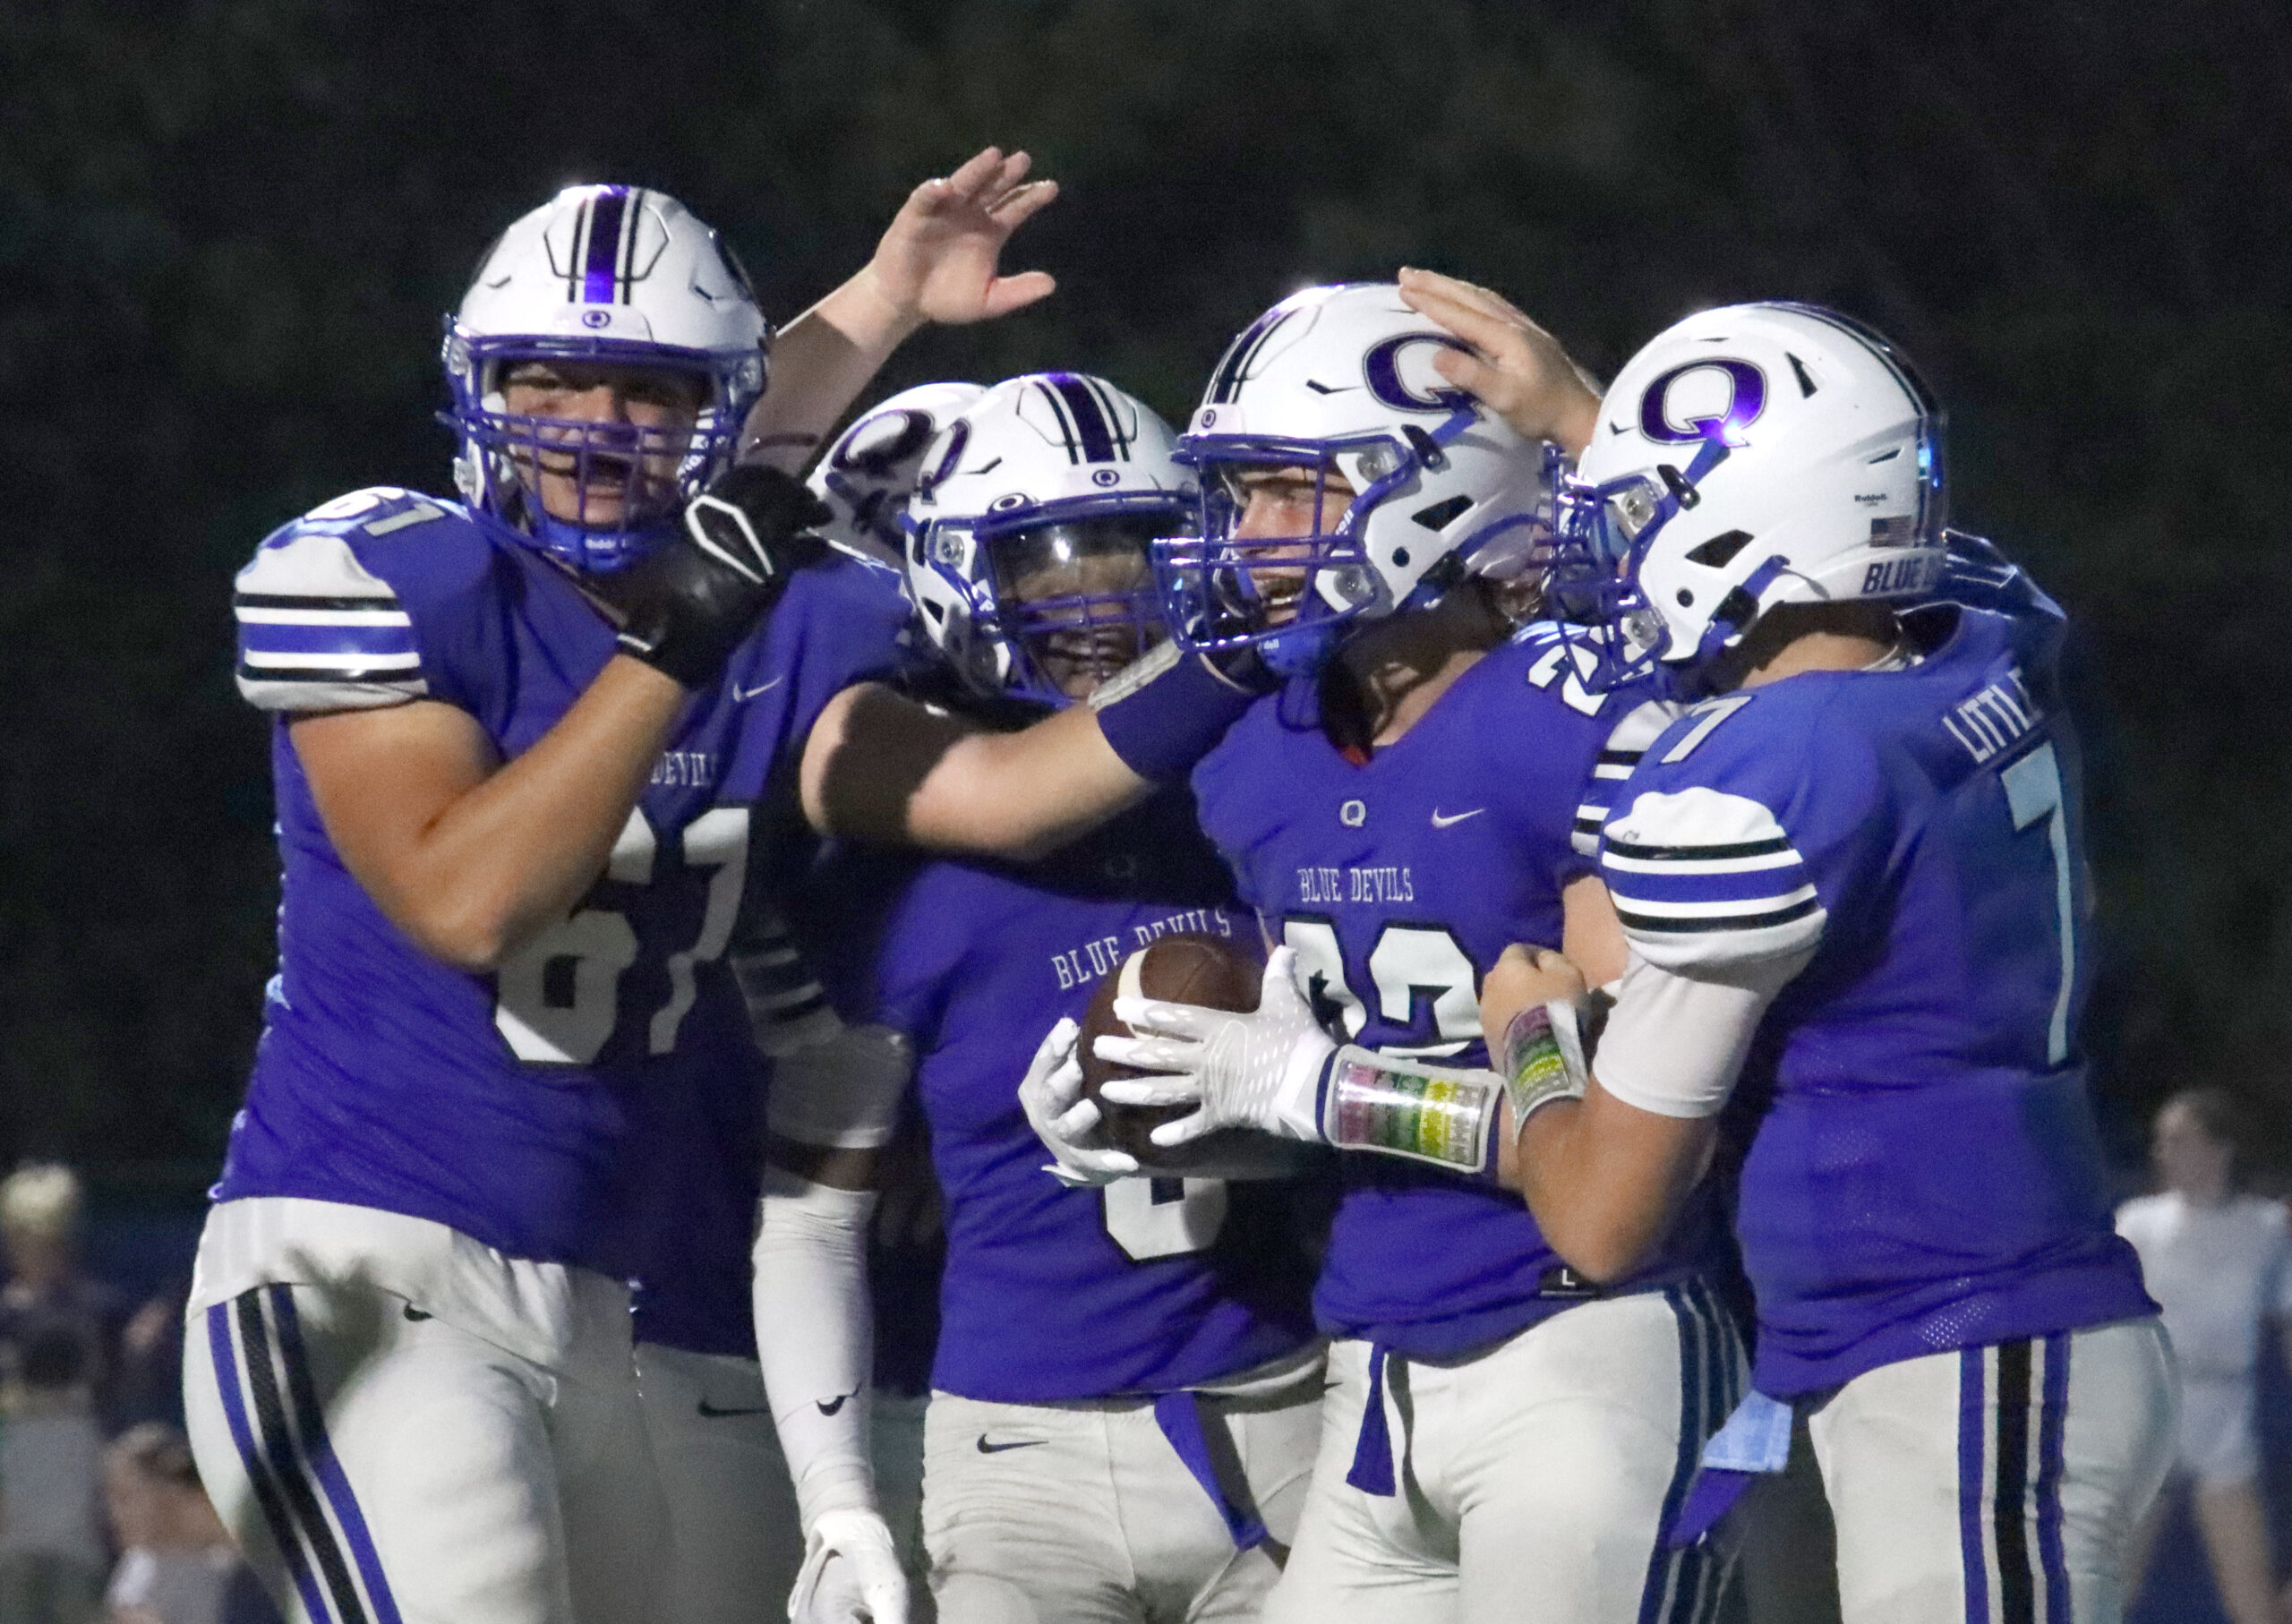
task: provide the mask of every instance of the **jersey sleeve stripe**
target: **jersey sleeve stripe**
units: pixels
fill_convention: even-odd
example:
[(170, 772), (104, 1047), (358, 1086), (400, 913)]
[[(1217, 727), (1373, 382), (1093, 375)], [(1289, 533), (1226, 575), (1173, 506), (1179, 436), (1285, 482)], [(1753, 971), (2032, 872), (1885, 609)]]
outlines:
[(1615, 899), (1619, 910), (1628, 907), (1645, 917), (1669, 919), (1718, 918), (1777, 911), (1816, 901), (1816, 889), (1809, 882), (1786, 891), (1766, 891), (1753, 896), (1678, 900), (1618, 894)]
[(1821, 912), (1819, 900), (1810, 893), (1804, 900), (1787, 907), (1757, 913), (1732, 912), (1723, 915), (1700, 915), (1693, 917), (1654, 916), (1618, 903), (1618, 919), (1629, 936), (1641, 932), (1672, 935), (1757, 931), (1806, 919)]
[(287, 662), (286, 656), (321, 655), (346, 658), (353, 655), (379, 657), (390, 663), (419, 663), (410, 625), (310, 624), (292, 622), (242, 624), (240, 643), (244, 652), (257, 662)]
[(1606, 849), (1624, 858), (1650, 863), (1714, 860), (1789, 853), (1793, 850), (1786, 835), (1745, 841), (1659, 845), (1636, 843), (1611, 837)]
[(289, 611), (301, 614), (341, 611), (403, 613), (394, 594), (330, 596), (298, 594), (240, 592), (234, 594), (234, 608), (244, 618), (261, 618), (261, 611)]
[(1725, 973), (1728, 966), (1766, 962), (1813, 950), (1827, 918), (1806, 863), (1769, 808), (1755, 799), (1704, 785), (1678, 791), (1641, 793), (1609, 822), (1601, 855), (1602, 871), (1633, 951), (1660, 968), (1681, 973)]
[(1641, 858), (1619, 850), (1612, 842), (1604, 859), (1604, 865), (1614, 871), (1658, 875), (1710, 875), (1747, 873), (1786, 868), (1800, 862), (1798, 855), (1786, 845), (1775, 850), (1734, 855), (1694, 856), (1671, 855), (1655, 859)]

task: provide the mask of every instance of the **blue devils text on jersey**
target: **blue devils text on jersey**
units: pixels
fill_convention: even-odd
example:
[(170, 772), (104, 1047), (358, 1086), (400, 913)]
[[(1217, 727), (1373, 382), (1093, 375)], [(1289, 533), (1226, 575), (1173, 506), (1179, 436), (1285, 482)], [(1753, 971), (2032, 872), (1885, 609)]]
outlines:
[(1904, 668), (1809, 672), (1698, 705), (1652, 744), (1605, 825), (1602, 865), (1635, 953), (1660, 968), (1687, 972), (1813, 954), (1765, 1015), (1733, 1106), (1757, 1119), (1741, 1176), (1737, 1230), (1758, 1303), (1756, 1385), (1783, 1398), (1834, 1386), (1875, 1367), (1937, 1352), (2083, 1328), (2152, 1312), (2132, 1252), (2112, 1231), (2105, 1175), (2074, 1039), (2089, 949), (2075, 748), (2052, 689), (2056, 620), (1964, 611), (1931, 655)]
[(1021, 868), (980, 861), (920, 861), (841, 850), (825, 864), (795, 923), (820, 934), (805, 944), (850, 1021), (876, 1021), (908, 1036), (946, 1211), (947, 1253), (933, 1387), (967, 1398), (1031, 1404), (1173, 1391), (1231, 1377), (1296, 1350), (1311, 1338), (1307, 1262), (1292, 1230), (1290, 1193), (1284, 1184), (1126, 1177), (1099, 1189), (1066, 1189), (1043, 1171), (1044, 1153), (1017, 1100), (1017, 1086), (1042, 1035), (1062, 1014), (1080, 1021), (1099, 981), (1133, 951), (1167, 934), (1208, 934), (1250, 943), (1253, 928), (1231, 911), (1231, 882), (1196, 831), (1187, 796), (1167, 791), (1045, 862)]
[[(1469, 1067), (1486, 1064), (1477, 1004), (1481, 977), (1511, 942), (1560, 943), (1562, 887), (1595, 867), (1570, 839), (1579, 816), (1597, 817), (1604, 748), (1647, 697), (1637, 688), (1599, 697), (1585, 692), (1567, 645), (1533, 628), (1481, 658), (1403, 738), (1362, 762), (1347, 758), (1312, 717), (1312, 685), (1301, 682), (1257, 704), (1193, 773), (1204, 827), (1226, 858), (1268, 936), (1293, 947), (1318, 1005), (1361, 1046)], [(1374, 1155), (1344, 1157), (1344, 1190), (1315, 1295), (1316, 1315), (1325, 1332), (1382, 1342), (1413, 1357), (1442, 1360), (1487, 1346), (1588, 1295), (1546, 1244), (1521, 1199), (1489, 1182)], [(1699, 1214), (1681, 1224), (1673, 1252), (1682, 1259), (1698, 1252), (1705, 1227)], [(1681, 1272), (1668, 1258), (1626, 1288), (1663, 1285)]]
[(423, 954), (385, 917), (341, 861), (322, 825), (286, 729), (293, 714), (430, 699), (454, 705), (476, 718), (505, 760), (530, 747), (560, 718), (614, 652), (613, 631), (566, 574), (532, 551), (492, 536), (452, 502), (382, 488), (339, 498), (269, 537), (237, 580), (242, 692), (277, 714), (273, 753), (284, 871), (279, 974), (270, 988), (264, 1036), (216, 1199), (294, 1195), (435, 1219), (514, 1258), (574, 1263), (626, 1276), (634, 1260), (626, 1219), (637, 1194), (622, 1150), (631, 1090), (691, 1086), (711, 1068), (751, 1064), (746, 1012), (721, 958), (742, 904), (757, 808), (785, 789), (810, 722), (836, 691), (890, 664), (906, 609), (893, 573), (847, 559), (799, 573), (765, 626), (736, 650), (719, 684), (693, 698), (612, 852), (608, 872), (579, 906), (490, 976), (466, 973)]

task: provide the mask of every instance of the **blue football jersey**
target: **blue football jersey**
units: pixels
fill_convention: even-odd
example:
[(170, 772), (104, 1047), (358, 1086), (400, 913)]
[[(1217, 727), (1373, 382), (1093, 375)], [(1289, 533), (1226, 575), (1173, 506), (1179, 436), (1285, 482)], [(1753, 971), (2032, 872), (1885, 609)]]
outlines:
[(878, 1021), (907, 1036), (946, 1214), (946, 1254), (933, 1387), (979, 1400), (1040, 1403), (1169, 1391), (1226, 1378), (1293, 1351), (1311, 1338), (1310, 1267), (1296, 1229), (1289, 1187), (1280, 1183), (1128, 1178), (1098, 1189), (1067, 1189), (1044, 1170), (1048, 1156), (1020, 1107), (1016, 1090), (1044, 1033), (1061, 1015), (1081, 1021), (1098, 986), (1131, 952), (1168, 934), (1210, 935), (1257, 952), (1254, 928), (1232, 909), (1231, 881), (1197, 831), (1187, 796), (1166, 792), (1044, 862), (1026, 867), (839, 851), (820, 868), (808, 905), (791, 916), (849, 1020)]
[(634, 1272), (644, 1171), (625, 1153), (634, 1098), (645, 1090), (697, 1088), (749, 1061), (746, 1010), (721, 960), (749, 888), (752, 829), (761, 807), (790, 793), (798, 751), (819, 710), (843, 687), (892, 663), (907, 611), (894, 573), (849, 559), (798, 573), (765, 627), (738, 648), (717, 685), (693, 697), (612, 851), (608, 873), (574, 910), (492, 975), (467, 974), (424, 954), (375, 906), (329, 842), (286, 729), (292, 714), (431, 699), (474, 716), (506, 760), (529, 747), (561, 717), (615, 651), (613, 631), (565, 572), (475, 524), (455, 503), (385, 488), (339, 498), (268, 537), (237, 580), (241, 688), (251, 702), (278, 714), (272, 748), (283, 876), (279, 973), (269, 989), (264, 1035), (216, 1197), (295, 1196), (369, 1206), (440, 1221), (511, 1256)]
[[(1466, 1067), (1487, 1064), (1476, 1000), (1482, 977), (1510, 943), (1560, 944), (1564, 886), (1595, 866), (1574, 838), (1578, 819), (1597, 820), (1607, 788), (1629, 768), (1603, 755), (1649, 697), (1636, 687), (1603, 696), (1586, 692), (1570, 648), (1546, 628), (1533, 628), (1478, 660), (1399, 741), (1360, 760), (1333, 745), (1313, 714), (1313, 688), (1303, 682), (1258, 702), (1193, 773), (1203, 826), (1225, 857), (1268, 936), (1295, 948), (1318, 1007), (1361, 1046)], [(1483, 1179), (1366, 1153), (1344, 1157), (1344, 1188), (1315, 1294), (1316, 1313), (1325, 1331), (1381, 1341), (1415, 1357), (1449, 1358), (1495, 1342), (1591, 1294), (1565, 1271), (1519, 1197)], [(1702, 1243), (1701, 1217), (1681, 1225), (1672, 1252), (1625, 1289), (1670, 1281)]]
[(1735, 1227), (1758, 1303), (1756, 1384), (1780, 1397), (1826, 1389), (1881, 1364), (1956, 1347), (2063, 1331), (2151, 1312), (2131, 1248), (2113, 1233), (2108, 1186), (2076, 1044), (2077, 1013), (2091, 954), (2075, 747), (2053, 687), (2058, 620), (2041, 611), (2011, 617), (1963, 609), (1929, 656), (1905, 667), (1803, 674), (1697, 705), (1652, 743), (1605, 824), (1602, 865), (1636, 954), (1682, 973), (1812, 955), (1766, 1013), (1731, 1108), (1749, 1124)]

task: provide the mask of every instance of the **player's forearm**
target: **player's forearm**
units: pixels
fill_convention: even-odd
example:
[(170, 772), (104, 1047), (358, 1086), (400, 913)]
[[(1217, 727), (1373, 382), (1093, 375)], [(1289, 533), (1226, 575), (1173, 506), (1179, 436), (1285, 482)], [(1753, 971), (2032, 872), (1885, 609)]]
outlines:
[(1501, 1127), (1500, 1178), (1523, 1194), (1546, 1241), (1569, 1265), (1589, 1279), (1604, 1282), (1623, 1278), (1643, 1265), (1669, 1232), (1708, 1165), (1716, 1135), (1711, 1120), (1662, 1117), (1625, 1105), (1602, 1089), (1595, 1078), (1583, 1099), (1561, 1099), (1537, 1108), (1516, 1136), (1508, 1109)]
[(900, 344), (924, 324), (920, 313), (903, 310), (880, 290), (871, 269), (865, 269), (792, 321), (774, 340), (768, 389), (749, 414), (742, 436), (742, 460), (764, 462), (792, 473), (803, 467), (824, 442), (828, 432)]
[(826, 1511), (875, 1507), (875, 1488), (868, 1448), (868, 1391), (873, 1323), (867, 1286), (866, 1237), (877, 1195), (816, 1184), (777, 1166), (766, 1166), (752, 1254), (754, 1316), (762, 1378), (808, 1532)]
[(565, 916), (599, 877), (683, 705), (686, 693), (675, 681), (632, 658), (615, 657), (565, 716), (529, 749), (450, 800), (393, 851), (351, 866), (384, 910), (425, 951), (459, 967), (482, 972), (493, 970), (535, 934)]
[(1108, 746), (1090, 711), (1078, 705), (1018, 733), (973, 733), (958, 743), (919, 788), (908, 808), (906, 839), (927, 849), (996, 854), (1022, 859), (1039, 858), (1083, 835), (1150, 794), (1155, 786), (1134, 773)]
[(1143, 798), (1153, 786), (1115, 756), (1088, 706), (1061, 712), (1020, 732), (996, 733), (877, 685), (863, 685), (839, 696), (824, 712), (807, 745), (801, 780), (804, 811), (816, 831), (846, 839), (1023, 858), (1040, 855), (1086, 832)]

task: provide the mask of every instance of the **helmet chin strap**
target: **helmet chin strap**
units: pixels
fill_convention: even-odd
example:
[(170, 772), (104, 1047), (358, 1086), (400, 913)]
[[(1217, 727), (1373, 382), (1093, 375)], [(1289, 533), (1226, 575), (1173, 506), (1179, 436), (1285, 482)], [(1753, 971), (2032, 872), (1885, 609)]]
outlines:
[(531, 534), (552, 556), (588, 574), (610, 573), (624, 568), (675, 533), (673, 519), (636, 529), (624, 530), (586, 526), (553, 517), (544, 512), (530, 513)]

